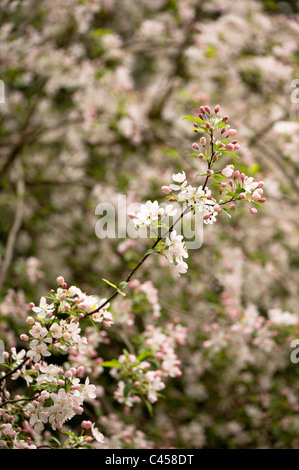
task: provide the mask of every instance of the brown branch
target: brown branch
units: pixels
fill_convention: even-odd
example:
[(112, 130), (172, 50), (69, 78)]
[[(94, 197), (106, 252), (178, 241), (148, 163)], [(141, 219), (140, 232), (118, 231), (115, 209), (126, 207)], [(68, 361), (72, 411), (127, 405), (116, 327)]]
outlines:
[(18, 232), (21, 226), (23, 217), (23, 212), (24, 204), (23, 199), (24, 197), (25, 187), (24, 181), (21, 174), (17, 183), (17, 194), (18, 200), (13, 224), (9, 233), (5, 252), (5, 256), (0, 272), (0, 293), (1, 293), (10, 265), (12, 261), (14, 249)]

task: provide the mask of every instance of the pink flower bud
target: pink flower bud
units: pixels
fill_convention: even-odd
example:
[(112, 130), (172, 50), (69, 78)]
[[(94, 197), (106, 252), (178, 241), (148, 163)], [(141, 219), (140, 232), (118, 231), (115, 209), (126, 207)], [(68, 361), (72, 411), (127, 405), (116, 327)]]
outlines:
[(237, 132), (236, 129), (229, 129), (227, 134), (229, 138), (230, 137), (233, 137), (236, 133)]
[(199, 148), (197, 143), (193, 143), (192, 146), (194, 149), (198, 150), (198, 148)]
[(226, 146), (226, 148), (229, 152), (230, 151), (234, 150), (234, 145), (230, 143), (229, 142)]
[(56, 281), (59, 285), (63, 286), (65, 282), (64, 278), (62, 276), (58, 276), (60, 277), (57, 277)]
[(209, 129), (211, 128), (211, 124), (208, 122), (206, 122), (206, 128)]
[(202, 114), (203, 113), (204, 115), (205, 111), (205, 107), (204, 106), (200, 106), (200, 110)]
[(29, 339), (29, 337), (25, 334), (21, 334), (20, 337), (21, 340), (24, 341), (28, 341)]
[(27, 316), (26, 323), (28, 323), (29, 325), (33, 325), (35, 323), (35, 319), (33, 317), (29, 316), (28, 318)]
[(229, 116), (227, 115), (225, 115), (222, 120), (225, 122), (229, 120)]
[(257, 213), (257, 209), (252, 207), (251, 206), (250, 211), (252, 214), (256, 214)]
[(237, 169), (233, 174), (234, 179), (237, 179), (240, 175), (240, 173)]
[(29, 308), (31, 309), (35, 307), (35, 303), (34, 302), (30, 302), (29, 304)]
[(229, 204), (229, 209), (232, 211), (236, 210), (236, 206), (233, 202)]
[(241, 146), (237, 143), (235, 144), (234, 145), (234, 150), (238, 150), (240, 147)]
[(264, 182), (262, 181), (261, 180), (258, 184), (258, 187), (261, 188), (264, 186)]
[(226, 177), (228, 177), (232, 176), (234, 172), (234, 168), (231, 168), (231, 166), (226, 166), (222, 171), (222, 175)]
[(73, 375), (72, 371), (70, 370), (68, 370), (65, 374), (66, 378), (71, 379)]
[(221, 133), (221, 134), (225, 133), (227, 131), (227, 127), (225, 125), (223, 128), (222, 126)]
[(204, 108), (206, 112), (210, 114), (210, 110), (209, 106), (205, 106)]
[(255, 201), (259, 201), (261, 198), (261, 196), (258, 191), (254, 191), (252, 195), (252, 199)]
[(199, 153), (198, 156), (201, 160), (202, 159), (204, 158), (204, 155), (201, 153)]
[(81, 424), (81, 427), (84, 429), (90, 429), (92, 427), (92, 423), (91, 421), (83, 420)]
[(240, 198), (244, 200), (245, 198), (246, 200), (246, 195), (243, 191), (241, 194), (240, 192)]
[(242, 182), (244, 182), (246, 178), (246, 175), (243, 173), (241, 173), (240, 177)]
[(215, 107), (215, 113), (218, 113), (220, 110), (220, 106), (218, 103)]
[(201, 145), (204, 146), (206, 145), (206, 138), (205, 137), (201, 137), (200, 140)]
[(261, 204), (262, 203), (266, 202), (266, 198), (264, 197), (263, 196), (260, 200)]

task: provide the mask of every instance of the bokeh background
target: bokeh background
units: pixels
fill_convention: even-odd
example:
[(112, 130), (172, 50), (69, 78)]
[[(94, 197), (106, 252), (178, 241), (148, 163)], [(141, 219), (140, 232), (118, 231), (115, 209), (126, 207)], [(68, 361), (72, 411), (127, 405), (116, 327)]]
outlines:
[[(134, 426), (144, 434), (144, 446), (195, 448), (296, 448), (299, 444), (299, 364), (290, 362), (291, 341), (299, 336), (299, 235), (298, 195), (299, 191), (299, 1), (211, 0), (39, 0), (1, 0), (0, 57), (0, 77), (5, 85), (5, 103), (0, 104), (0, 336), (7, 346), (18, 345), (18, 336), (24, 327), (30, 301), (38, 302), (39, 297), (52, 288), (58, 275), (87, 292), (107, 296), (111, 291), (100, 279), (123, 280), (148, 246), (147, 240), (98, 239), (95, 234), (97, 204), (108, 201), (116, 205), (119, 193), (127, 196), (127, 202), (152, 200), (165, 201), (161, 186), (169, 184), (173, 173), (183, 170), (191, 176), (199, 172), (199, 161), (188, 156), (194, 136), (183, 116), (197, 113), (201, 105), (220, 106), (238, 132), (240, 161), (223, 160), (222, 164), (234, 163), (240, 170), (265, 182), (266, 209), (253, 216), (246, 207), (238, 209), (230, 219), (223, 213), (214, 225), (205, 227), (203, 247), (190, 253), (188, 273), (179, 278), (157, 257), (151, 256), (138, 273), (138, 279), (151, 281), (158, 290), (162, 325), (178, 317), (188, 329), (187, 343), (178, 351), (183, 375), (170, 381), (151, 418), (139, 407), (126, 414), (107, 389), (104, 409), (99, 412), (108, 434), (111, 421), (117, 416), (124, 426)], [(148, 307), (145, 299), (138, 307), (140, 322)], [(113, 340), (106, 355), (113, 356)], [(115, 445), (126, 447), (126, 441), (121, 439)]]

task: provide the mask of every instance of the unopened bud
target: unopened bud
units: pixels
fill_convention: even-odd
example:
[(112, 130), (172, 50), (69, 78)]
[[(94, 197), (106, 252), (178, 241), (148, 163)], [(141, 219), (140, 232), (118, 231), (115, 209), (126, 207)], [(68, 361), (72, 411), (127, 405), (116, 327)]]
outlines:
[(20, 337), (21, 340), (24, 341), (28, 341), (29, 339), (29, 337), (25, 334), (21, 334)]
[(56, 281), (59, 285), (63, 286), (65, 282), (63, 277), (62, 276), (58, 276), (60, 277), (57, 277)]
[(199, 148), (197, 143), (193, 143), (192, 146), (193, 148), (198, 150), (198, 148)]
[(218, 113), (220, 110), (220, 106), (218, 103), (215, 107), (215, 113)]
[(229, 129), (227, 135), (229, 137), (233, 137), (236, 133), (237, 132), (236, 129)]
[(171, 190), (169, 186), (162, 186), (162, 191), (166, 194), (171, 194), (172, 191)]
[(233, 174), (234, 179), (237, 179), (240, 175), (240, 173), (237, 169)]
[(251, 206), (250, 211), (252, 214), (256, 214), (257, 213), (257, 209), (252, 207)]

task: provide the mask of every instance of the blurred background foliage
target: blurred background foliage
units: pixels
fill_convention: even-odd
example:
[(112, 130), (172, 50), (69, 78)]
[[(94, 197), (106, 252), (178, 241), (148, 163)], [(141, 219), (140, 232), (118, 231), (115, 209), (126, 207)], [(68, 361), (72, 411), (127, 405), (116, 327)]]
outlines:
[[(220, 103), (222, 112), (230, 115), (230, 125), (238, 130), (241, 160), (233, 163), (241, 170), (265, 182), (266, 208), (253, 217), (246, 208), (237, 210), (229, 220), (224, 213), (213, 227), (205, 227), (203, 247), (190, 253), (188, 273), (178, 279), (155, 255), (149, 258), (138, 276), (143, 280), (151, 280), (159, 291), (163, 323), (179, 317), (189, 329), (188, 343), (181, 351), (183, 376), (169, 384), (166, 399), (158, 403), (153, 420), (136, 409), (129, 418), (158, 443), (187, 447), (295, 447), (299, 445), (299, 371), (298, 366), (290, 362), (290, 341), (299, 333), (297, 324), (277, 323), (275, 338), (270, 329), (244, 330), (247, 323), (270, 319), (269, 312), (289, 313), (298, 317), (299, 215), (297, 206), (299, 187), (299, 94), (293, 81), (299, 78), (299, 43), (298, 2), (198, 0), (65, 0), (15, 1), (1, 0), (0, 59), (0, 77), (5, 83), (5, 103), (0, 105), (0, 291), (2, 320), (0, 336), (13, 345), (28, 301), (36, 301), (51, 288), (58, 274), (87, 292), (106, 296), (111, 292), (100, 278), (121, 281), (149, 246), (144, 239), (131, 244), (122, 239), (98, 239), (95, 234), (97, 203), (110, 202), (116, 206), (118, 194), (126, 194), (128, 204), (149, 199), (163, 201), (162, 185), (169, 184), (173, 173), (183, 170), (193, 176), (200, 171), (201, 162), (188, 156), (194, 136), (183, 116), (198, 113), (199, 105)], [(220, 167), (232, 162), (222, 160)]]

